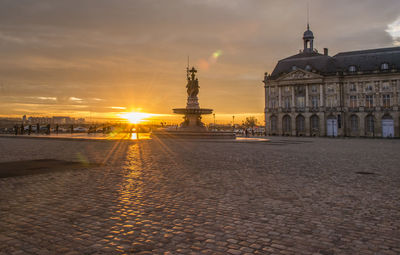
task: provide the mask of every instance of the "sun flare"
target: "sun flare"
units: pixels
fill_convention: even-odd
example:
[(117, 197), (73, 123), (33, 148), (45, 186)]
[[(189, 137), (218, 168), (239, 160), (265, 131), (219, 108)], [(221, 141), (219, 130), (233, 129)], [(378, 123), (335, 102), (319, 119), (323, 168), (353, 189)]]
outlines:
[(137, 124), (144, 121), (153, 115), (153, 114), (148, 113), (136, 112), (131, 112), (127, 113), (119, 114), (120, 117), (127, 120), (128, 121), (133, 124)]

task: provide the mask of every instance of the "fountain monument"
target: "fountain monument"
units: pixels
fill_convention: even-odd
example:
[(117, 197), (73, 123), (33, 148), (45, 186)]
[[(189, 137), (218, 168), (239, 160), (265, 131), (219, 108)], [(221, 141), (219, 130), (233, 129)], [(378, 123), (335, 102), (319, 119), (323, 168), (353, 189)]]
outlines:
[(184, 120), (176, 130), (166, 130), (156, 131), (152, 134), (158, 137), (183, 138), (204, 138), (211, 139), (215, 138), (222, 139), (235, 139), (236, 137), (233, 132), (215, 131), (209, 131), (201, 120), (203, 115), (212, 114), (213, 109), (204, 108), (200, 108), (197, 96), (199, 92), (199, 82), (196, 76), (197, 71), (193, 66), (191, 69), (187, 68), (187, 86), (186, 84), (187, 92), (187, 101), (186, 108), (177, 108), (173, 109), (173, 113), (184, 115)]

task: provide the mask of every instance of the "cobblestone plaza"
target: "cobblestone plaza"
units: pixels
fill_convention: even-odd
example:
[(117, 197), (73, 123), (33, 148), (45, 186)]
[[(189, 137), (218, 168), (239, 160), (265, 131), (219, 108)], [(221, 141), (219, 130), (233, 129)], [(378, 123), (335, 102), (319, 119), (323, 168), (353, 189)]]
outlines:
[[(40, 174), (0, 178), (0, 254), (292, 254), (400, 254), (400, 144), (399, 140), (361, 139), (291, 138), (272, 138), (270, 142), (206, 141), (149, 140), (143, 141), (76, 141), (72, 140), (0, 138), (0, 162), (6, 162), (39, 159), (53, 159), (82, 162), (84, 167), (52, 171)], [(102, 165), (84, 165), (88, 163), (99, 163)]]

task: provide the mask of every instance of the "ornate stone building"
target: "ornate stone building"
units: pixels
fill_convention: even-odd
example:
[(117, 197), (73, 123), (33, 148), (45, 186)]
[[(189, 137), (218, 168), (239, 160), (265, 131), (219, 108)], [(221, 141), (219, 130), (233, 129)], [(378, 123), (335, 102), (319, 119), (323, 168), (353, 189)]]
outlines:
[(265, 112), (267, 135), (314, 136), (394, 137), (400, 137), (399, 118), (400, 66), (400, 47), (344, 52), (331, 57), (325, 47), (323, 54), (318, 53), (313, 47), (314, 36), (308, 25), (303, 37), (304, 43), (304, 50), (297, 54), (279, 61), (271, 74), (266, 73), (263, 81), (265, 85)]

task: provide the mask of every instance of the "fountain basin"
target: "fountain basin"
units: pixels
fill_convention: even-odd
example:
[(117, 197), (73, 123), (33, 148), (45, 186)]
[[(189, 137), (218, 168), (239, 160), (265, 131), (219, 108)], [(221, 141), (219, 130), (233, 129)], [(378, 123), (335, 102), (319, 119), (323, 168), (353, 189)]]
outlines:
[(211, 114), (213, 111), (213, 109), (199, 108), (175, 108), (177, 109), (173, 109), (173, 112), (177, 114), (194, 114), (196, 115), (201, 114), (199, 115), (206, 114)]

